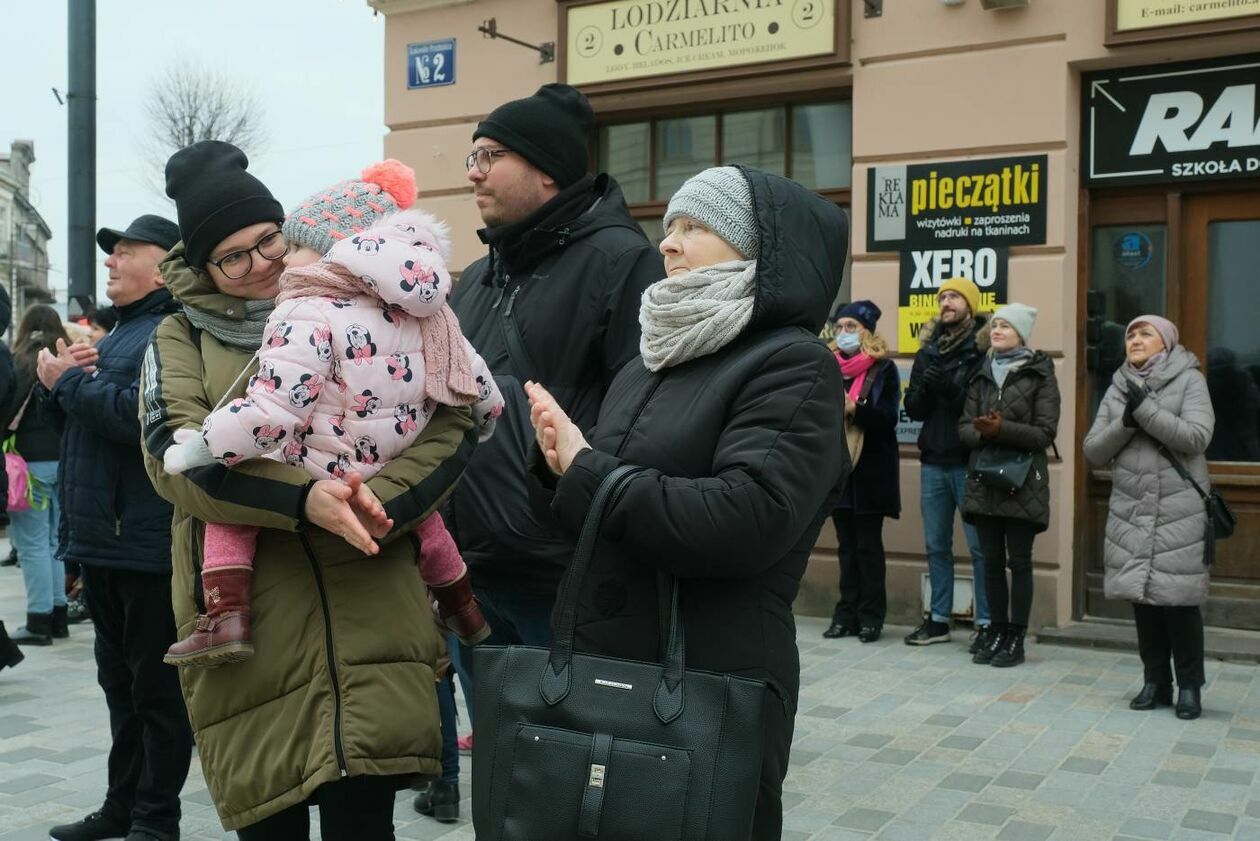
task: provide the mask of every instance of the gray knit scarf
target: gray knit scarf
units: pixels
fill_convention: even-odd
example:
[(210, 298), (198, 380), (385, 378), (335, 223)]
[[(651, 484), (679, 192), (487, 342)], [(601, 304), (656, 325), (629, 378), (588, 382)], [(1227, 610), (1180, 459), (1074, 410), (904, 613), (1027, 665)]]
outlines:
[(673, 277), (668, 277), (648, 287), (643, 294), (639, 319), (642, 330), (640, 349), (646, 367), (654, 372), (715, 352), (736, 339), (749, 324), (753, 310), (757, 262), (745, 260), (716, 264)]
[(225, 345), (250, 350), (258, 350), (262, 344), (265, 325), (276, 305), (274, 298), (263, 300), (243, 300), (243, 307), (245, 316), (243, 320), (225, 317), (188, 306), (182, 309), (193, 326), (208, 332)]

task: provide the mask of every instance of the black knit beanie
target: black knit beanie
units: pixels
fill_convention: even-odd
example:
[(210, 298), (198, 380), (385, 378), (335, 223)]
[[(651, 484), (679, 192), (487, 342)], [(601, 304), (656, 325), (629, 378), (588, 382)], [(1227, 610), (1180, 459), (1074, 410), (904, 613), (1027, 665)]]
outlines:
[(499, 141), (555, 180), (562, 189), (571, 186), (587, 173), (587, 134), (594, 121), (593, 111), (585, 96), (573, 86), (554, 83), (541, 86), (533, 96), (508, 102), (497, 108), (477, 126), (472, 139), (486, 137)]
[(166, 193), (174, 201), (187, 264), (196, 268), (204, 268), (212, 251), (225, 239), (241, 229), (262, 222), (283, 222), (283, 208), (262, 183), (246, 171), (249, 160), (242, 150), (226, 142), (209, 140), (195, 143), (176, 152), (166, 163)]

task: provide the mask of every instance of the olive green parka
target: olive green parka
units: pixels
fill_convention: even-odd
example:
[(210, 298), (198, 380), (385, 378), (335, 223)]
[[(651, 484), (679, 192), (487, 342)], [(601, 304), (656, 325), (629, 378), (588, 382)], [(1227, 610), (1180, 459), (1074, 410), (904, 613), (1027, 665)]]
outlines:
[[(204, 775), (225, 829), (246, 827), (308, 799), (319, 786), (346, 776), (439, 774), (441, 750), (433, 670), (443, 648), (415, 565), (419, 546), (409, 531), (453, 490), (477, 442), (469, 411), (440, 407), (415, 443), (367, 483), (396, 523), (375, 557), (366, 557), (335, 536), (299, 519), (310, 477), (305, 470), (270, 459), (253, 459), (229, 469), (214, 464), (174, 476), (165, 474), (161, 461), (176, 429), (197, 428), (226, 391), (242, 397), (253, 362), (250, 351), (223, 344), (178, 313), (160, 323), (143, 364), (140, 406), (146, 469), (158, 493), (172, 503), (173, 606), (180, 637), (189, 634), (202, 601), (200, 571), (205, 522), (260, 526), (252, 596), (254, 657), (246, 662), (212, 668), (181, 668), (180, 679)], [(183, 305), (231, 318), (243, 315), (242, 300), (218, 292), (209, 278), (188, 268), (179, 244), (161, 265), (167, 286)]]

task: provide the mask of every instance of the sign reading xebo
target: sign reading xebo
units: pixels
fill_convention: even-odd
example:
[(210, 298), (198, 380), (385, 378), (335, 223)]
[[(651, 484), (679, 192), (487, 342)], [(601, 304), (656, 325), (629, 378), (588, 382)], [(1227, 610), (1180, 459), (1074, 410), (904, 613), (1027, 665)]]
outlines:
[(1083, 183), (1090, 187), (1260, 176), (1260, 54), (1223, 59), (1090, 73), (1082, 76)]
[(898, 351), (904, 353), (916, 352), (920, 346), (919, 335), (923, 326), (939, 314), (937, 298), (939, 287), (952, 277), (965, 277), (974, 281), (981, 291), (980, 310), (989, 313), (1007, 301), (1008, 271), (1008, 249), (1001, 247), (981, 247), (973, 249), (965, 248), (902, 251), (900, 263), (898, 313)]

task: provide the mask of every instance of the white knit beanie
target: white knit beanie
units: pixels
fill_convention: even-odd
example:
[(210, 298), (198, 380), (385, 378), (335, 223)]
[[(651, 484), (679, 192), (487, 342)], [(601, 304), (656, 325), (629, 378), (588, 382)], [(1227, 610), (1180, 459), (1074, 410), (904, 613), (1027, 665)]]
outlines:
[(993, 315), (993, 319), (1002, 319), (1012, 326), (1026, 345), (1029, 341), (1035, 322), (1038, 310), (1031, 306), (1020, 303), (1009, 303), (999, 308)]
[(760, 248), (760, 234), (753, 207), (750, 183), (742, 172), (735, 167), (725, 166), (706, 169), (686, 181), (670, 199), (663, 224), (667, 234), (671, 221), (680, 216), (689, 217), (709, 228), (748, 259), (757, 260)]

